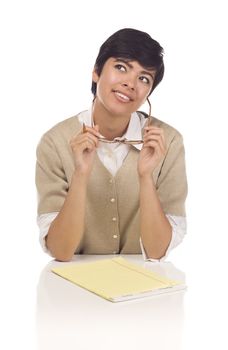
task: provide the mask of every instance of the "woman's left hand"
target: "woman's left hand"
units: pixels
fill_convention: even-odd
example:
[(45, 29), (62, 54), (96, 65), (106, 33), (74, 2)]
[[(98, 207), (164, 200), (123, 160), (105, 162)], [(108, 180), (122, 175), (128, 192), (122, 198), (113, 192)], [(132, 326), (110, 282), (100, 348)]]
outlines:
[(143, 147), (140, 153), (138, 161), (138, 172), (140, 177), (147, 175), (151, 175), (151, 174), (162, 159), (165, 155), (166, 151), (166, 147), (164, 134), (163, 129), (156, 127), (152, 126), (144, 127), (144, 136), (143, 141), (144, 139)]

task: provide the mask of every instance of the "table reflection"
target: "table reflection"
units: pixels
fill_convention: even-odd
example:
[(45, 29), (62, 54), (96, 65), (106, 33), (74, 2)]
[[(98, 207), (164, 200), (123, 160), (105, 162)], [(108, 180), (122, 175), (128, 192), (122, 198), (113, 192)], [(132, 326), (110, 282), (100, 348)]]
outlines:
[[(181, 349), (184, 315), (183, 303), (185, 291), (183, 291), (116, 303), (108, 301), (62, 278), (51, 272), (51, 268), (65, 263), (51, 261), (41, 273), (37, 290), (37, 310), (36, 314), (38, 343), (39, 350), (77, 349), (81, 350), (96, 349), (144, 349), (168, 350)], [(144, 262), (141, 255), (121, 255), (127, 259), (164, 276), (185, 282), (185, 274), (168, 262), (158, 263)], [(74, 257), (74, 261), (83, 262), (93, 261), (99, 259), (111, 258), (112, 256), (81, 255)]]

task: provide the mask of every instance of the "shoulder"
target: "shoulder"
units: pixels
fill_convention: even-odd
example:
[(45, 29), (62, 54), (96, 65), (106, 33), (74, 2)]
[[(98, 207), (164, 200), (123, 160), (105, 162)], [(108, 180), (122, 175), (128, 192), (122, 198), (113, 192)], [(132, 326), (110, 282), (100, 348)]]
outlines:
[(43, 137), (48, 138), (55, 138), (59, 136), (66, 138), (71, 137), (76, 133), (80, 131), (81, 129), (81, 125), (78, 119), (79, 114), (74, 116), (73, 116), (66, 119), (60, 122), (55, 125), (50, 129), (44, 133)]
[(38, 148), (40, 148), (48, 146), (52, 148), (55, 147), (62, 147), (68, 144), (72, 137), (76, 134), (80, 132), (81, 128), (82, 127), (78, 117), (79, 117), (80, 113), (79, 114), (68, 118), (58, 123), (48, 130), (43, 134), (38, 145)]
[(154, 117), (152, 117), (152, 123), (153, 125), (162, 129), (163, 129), (165, 136), (166, 140), (172, 142), (172, 140), (176, 139), (181, 141), (183, 139), (182, 135), (177, 129), (163, 121)]
[(58, 123), (51, 128), (43, 134), (37, 146), (36, 150), (37, 158), (46, 157), (53, 157), (53, 155), (58, 154), (61, 158), (61, 154), (64, 157), (70, 153), (70, 147), (69, 143), (72, 138), (75, 134), (79, 133), (81, 129), (81, 124), (78, 118), (80, 114), (79, 114), (66, 119)]

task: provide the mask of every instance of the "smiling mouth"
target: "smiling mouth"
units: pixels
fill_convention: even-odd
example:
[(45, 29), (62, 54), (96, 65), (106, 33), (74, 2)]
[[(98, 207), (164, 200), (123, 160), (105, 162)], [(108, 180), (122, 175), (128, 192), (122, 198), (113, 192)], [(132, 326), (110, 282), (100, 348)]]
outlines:
[(119, 100), (123, 101), (124, 102), (128, 102), (133, 101), (133, 99), (126, 95), (122, 93), (117, 90), (113, 90), (113, 91)]

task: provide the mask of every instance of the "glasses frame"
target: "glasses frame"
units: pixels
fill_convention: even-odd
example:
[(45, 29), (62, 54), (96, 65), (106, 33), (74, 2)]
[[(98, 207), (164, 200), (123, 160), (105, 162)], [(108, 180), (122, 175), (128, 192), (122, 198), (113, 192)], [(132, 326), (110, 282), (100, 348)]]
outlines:
[[(142, 139), (140, 140), (129, 140), (125, 138), (123, 139), (117, 139), (109, 140), (102, 136), (100, 136), (99, 138), (98, 136), (98, 141), (105, 143), (112, 144), (117, 143), (121, 144), (132, 145), (143, 144), (144, 141)], [(147, 122), (147, 126), (150, 126), (152, 122), (151, 109), (151, 104), (149, 100), (149, 98), (147, 98), (147, 101), (149, 105), (149, 113)], [(86, 127), (84, 123), (83, 124), (83, 133), (87, 132), (86, 131)], [(93, 125), (93, 120), (92, 123)]]
[(109, 140), (103, 137), (98, 137), (98, 139), (101, 143), (102, 142), (110, 144), (116, 143), (129, 145), (133, 145), (142, 144), (143, 142), (143, 140), (129, 140), (125, 138), (123, 139), (119, 139), (121, 140), (117, 139)]

